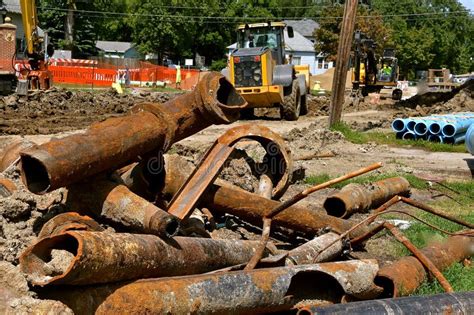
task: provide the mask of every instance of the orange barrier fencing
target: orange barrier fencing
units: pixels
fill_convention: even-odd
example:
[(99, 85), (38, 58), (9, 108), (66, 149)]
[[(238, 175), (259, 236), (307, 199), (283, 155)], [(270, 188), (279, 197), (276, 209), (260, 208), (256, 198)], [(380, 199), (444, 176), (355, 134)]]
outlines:
[[(54, 65), (54, 63), (48, 66), (53, 75), (53, 81), (59, 83), (64, 83), (97, 86), (110, 86), (117, 81), (125, 84), (125, 79), (127, 68), (122, 67), (118, 68), (105, 64), (81, 66), (77, 63), (73, 66)], [(159, 82), (164, 82), (171, 87), (175, 87), (176, 79), (176, 69), (156, 65), (146, 62), (140, 62), (138, 67), (128, 68), (129, 78), (132, 86), (151, 86)], [(197, 83), (200, 77), (200, 70), (192, 69), (181, 69), (181, 89), (192, 89)]]

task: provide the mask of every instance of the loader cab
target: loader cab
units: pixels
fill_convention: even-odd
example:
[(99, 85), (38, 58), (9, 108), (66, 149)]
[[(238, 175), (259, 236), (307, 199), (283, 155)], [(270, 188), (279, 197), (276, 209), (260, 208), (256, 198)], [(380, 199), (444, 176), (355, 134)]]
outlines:
[(398, 60), (395, 56), (395, 49), (384, 49), (383, 55), (380, 59), (378, 67), (377, 80), (379, 82), (387, 84), (388, 83), (395, 84), (398, 79)]
[[(271, 50), (272, 58), (277, 65), (285, 63), (285, 55), (284, 30), (286, 25), (281, 22), (273, 22), (271, 23), (263, 23), (247, 24), (239, 26), (237, 34), (237, 48), (267, 48)], [(289, 37), (293, 37), (293, 29), (288, 26), (287, 31)]]

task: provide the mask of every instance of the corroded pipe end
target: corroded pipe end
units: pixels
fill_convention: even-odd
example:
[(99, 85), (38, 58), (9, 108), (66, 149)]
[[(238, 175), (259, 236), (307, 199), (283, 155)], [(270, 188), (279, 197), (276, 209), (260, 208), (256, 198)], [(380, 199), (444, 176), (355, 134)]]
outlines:
[(170, 238), (174, 236), (178, 233), (180, 226), (180, 222), (178, 218), (170, 214), (165, 211), (160, 209), (153, 206), (145, 209), (145, 216), (144, 220), (145, 232), (152, 234), (156, 234), (161, 237)]
[(74, 263), (82, 253), (83, 244), (80, 238), (74, 237), (74, 234), (65, 233), (41, 239), (36, 243), (27, 248), (19, 258), (21, 271), (28, 274), (33, 285), (43, 286), (62, 278), (73, 268)]
[(21, 140), (17, 142), (15, 142), (5, 148), (2, 153), (1, 152), (2, 156), (0, 159), (0, 171), (3, 171), (2, 172), (8, 168), (15, 160), (19, 158), (19, 152), (24, 149), (35, 146), (35, 143), (25, 140)]
[(363, 186), (359, 184), (349, 184), (344, 186), (340, 191), (326, 198), (326, 199), (323, 205), (328, 215), (343, 218), (350, 216), (354, 211), (365, 207), (369, 205), (370, 200), (368, 200), (368, 197)]
[(242, 96), (237, 91), (234, 87), (222, 74), (215, 72), (211, 72), (203, 77), (196, 86), (196, 90), (199, 94), (208, 113), (216, 120), (215, 123), (227, 124), (237, 120), (239, 118), (241, 109), (245, 108), (248, 104)]
[(36, 149), (31, 151), (29, 154), (28, 151), (20, 152), (21, 160), (21, 165), (20, 170), (21, 174), (21, 178), (28, 190), (36, 194), (44, 194), (48, 192), (51, 186), (51, 179), (48, 172), (46, 167), (42, 161), (41, 156), (50, 156), (47, 152)]

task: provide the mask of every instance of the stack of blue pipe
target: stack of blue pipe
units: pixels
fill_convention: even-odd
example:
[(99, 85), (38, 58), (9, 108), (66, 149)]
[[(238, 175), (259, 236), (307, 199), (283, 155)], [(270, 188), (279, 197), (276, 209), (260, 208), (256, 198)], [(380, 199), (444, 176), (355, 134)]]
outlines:
[[(474, 112), (462, 112), (460, 113), (441, 115), (435, 115), (424, 117), (396, 118), (392, 123), (392, 128), (397, 134), (397, 138), (414, 140), (415, 139), (424, 139), (435, 142), (454, 144), (462, 143), (466, 141), (466, 133), (470, 126), (474, 124)], [(468, 135), (474, 134), (474, 126), (470, 134)], [(473, 145), (472, 143), (474, 153), (474, 142)]]
[(467, 131), (466, 134), (465, 142), (467, 150), (473, 155), (474, 155), (474, 124), (471, 124), (471, 125)]

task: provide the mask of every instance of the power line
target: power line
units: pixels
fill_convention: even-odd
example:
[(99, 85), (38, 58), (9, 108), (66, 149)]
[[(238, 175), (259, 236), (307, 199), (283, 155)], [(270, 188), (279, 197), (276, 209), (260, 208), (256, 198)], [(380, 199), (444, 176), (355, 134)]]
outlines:
[[(161, 14), (132, 13), (108, 11), (86, 10), (55, 8), (51, 7), (38, 7), (39, 10), (56, 11), (62, 11), (67, 12), (71, 11), (82, 14), (86, 13), (89, 14), (98, 14), (120, 16), (152, 17), (181, 18), (220, 20), (232, 20), (236, 21), (247, 20), (247, 21), (254, 20), (258, 20), (267, 19), (264, 17), (247, 17), (225, 16), (192, 15)], [(445, 15), (466, 13), (470, 13), (470, 10), (459, 10), (461, 11), (438, 12), (430, 12), (406, 14), (369, 15), (359, 16), (357, 18), (404, 17), (422, 16), (441, 15)], [(271, 17), (271, 19), (276, 19), (280, 20), (291, 19), (301, 20), (306, 19), (342, 19), (342, 16), (315, 16), (311, 17)], [(290, 8), (289, 6), (284, 8)]]

